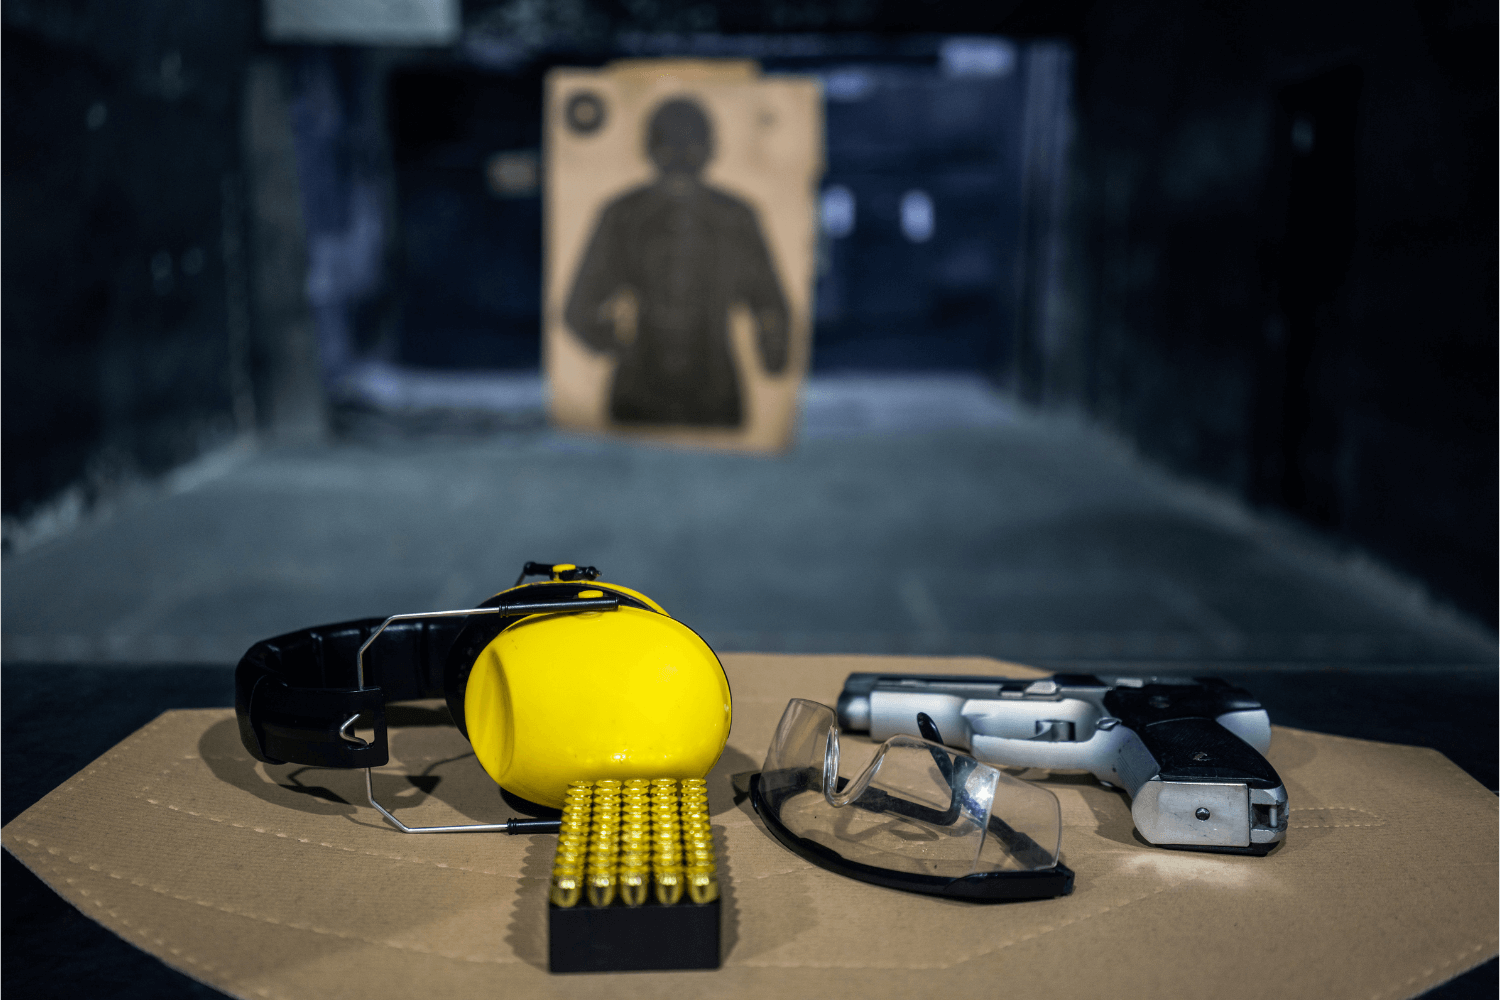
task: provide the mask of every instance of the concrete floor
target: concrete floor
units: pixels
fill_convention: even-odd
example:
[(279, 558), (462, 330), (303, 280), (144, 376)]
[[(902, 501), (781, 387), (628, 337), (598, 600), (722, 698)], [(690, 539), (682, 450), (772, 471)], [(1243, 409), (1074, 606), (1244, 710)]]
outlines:
[(1422, 598), (1420, 589), (1377, 566), (1151, 468), (1095, 430), (1020, 410), (973, 379), (886, 380), (866, 377), (813, 384), (801, 440), (788, 454), (773, 457), (700, 453), (567, 435), (527, 423), (499, 433), (364, 434), (316, 449), (225, 452), (180, 472), (167, 486), (4, 562), (3, 649), (6, 662), (231, 664), (258, 638), (320, 622), (468, 605), (510, 584), (526, 559), (594, 564), (610, 579), (645, 591), (723, 650), (979, 653), (1051, 666), (1128, 662), (1182, 669), (1310, 664), (1494, 664), (1495, 634)]

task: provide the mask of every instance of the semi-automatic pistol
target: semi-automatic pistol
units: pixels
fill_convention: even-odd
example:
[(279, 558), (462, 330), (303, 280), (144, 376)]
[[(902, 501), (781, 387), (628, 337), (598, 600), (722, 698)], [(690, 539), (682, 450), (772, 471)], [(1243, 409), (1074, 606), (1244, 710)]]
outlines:
[[(851, 673), (836, 706), (841, 728), (868, 732), (877, 742), (899, 734), (931, 737), (934, 724), (942, 742), (968, 750), (980, 761), (1003, 767), (1087, 770), (1106, 785), (1120, 787), (1130, 796), (1134, 827), (1148, 843), (1166, 847), (1263, 856), (1284, 839), (1287, 827), (1287, 796), (1283, 783), (1264, 756), (1272, 739), (1268, 714), (1249, 692), (1212, 677), (1189, 680), (1060, 674), (1038, 680), (944, 675)], [(925, 735), (918, 714), (931, 720)]]

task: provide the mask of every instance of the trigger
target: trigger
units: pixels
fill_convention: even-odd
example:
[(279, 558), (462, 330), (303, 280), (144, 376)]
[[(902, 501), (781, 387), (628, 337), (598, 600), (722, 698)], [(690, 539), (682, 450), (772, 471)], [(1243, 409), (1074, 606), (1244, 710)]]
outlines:
[(1029, 740), (1040, 742), (1075, 742), (1075, 730), (1074, 723), (1070, 720), (1035, 720), (1035, 735)]

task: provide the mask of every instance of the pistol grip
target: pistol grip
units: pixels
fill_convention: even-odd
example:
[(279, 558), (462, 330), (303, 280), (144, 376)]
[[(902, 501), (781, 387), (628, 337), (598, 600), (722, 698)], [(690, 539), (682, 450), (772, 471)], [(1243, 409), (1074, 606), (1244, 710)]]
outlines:
[(1131, 790), (1133, 819), (1141, 835), (1152, 843), (1209, 850), (1231, 850), (1262, 855), (1286, 835), (1286, 793), (1273, 767), (1254, 747), (1212, 719), (1186, 717), (1143, 725), (1139, 733), (1141, 753), (1147, 756), (1156, 774)]
[(1143, 744), (1157, 763), (1163, 781), (1197, 781), (1240, 782), (1251, 788), (1276, 788), (1283, 783), (1267, 760), (1253, 747), (1214, 720), (1202, 718), (1182, 718), (1142, 725), (1137, 731)]

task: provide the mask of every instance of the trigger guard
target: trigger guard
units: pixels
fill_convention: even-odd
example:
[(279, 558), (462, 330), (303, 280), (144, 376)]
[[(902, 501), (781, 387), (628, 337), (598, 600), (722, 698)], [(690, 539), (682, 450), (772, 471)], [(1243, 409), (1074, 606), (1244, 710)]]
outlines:
[(1112, 764), (1119, 750), (1133, 734), (1121, 725), (1108, 730), (1096, 730), (1088, 740), (1067, 742), (1038, 741), (974, 734), (970, 741), (973, 755), (982, 762), (995, 766), (1037, 768), (1051, 770), (1084, 770), (1105, 781), (1117, 781)]

